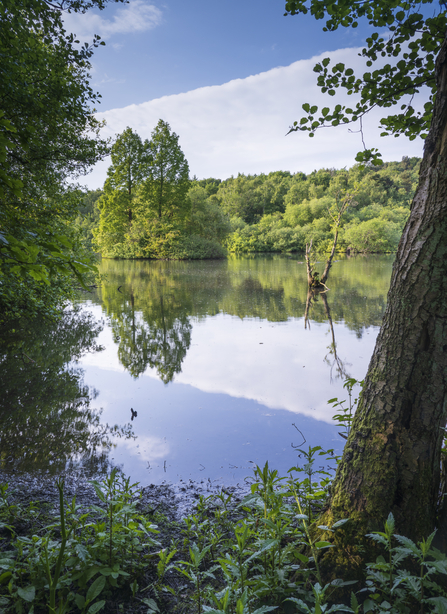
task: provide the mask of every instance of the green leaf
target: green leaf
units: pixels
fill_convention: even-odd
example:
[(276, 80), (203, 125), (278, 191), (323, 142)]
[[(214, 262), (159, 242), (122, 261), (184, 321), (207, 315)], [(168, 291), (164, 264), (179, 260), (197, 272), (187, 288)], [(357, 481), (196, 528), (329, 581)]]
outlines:
[(106, 584), (106, 578), (102, 575), (96, 579), (90, 587), (87, 592), (86, 599), (87, 603), (91, 602), (101, 593), (104, 588)]
[(437, 597), (428, 598), (427, 601), (435, 607), (431, 610), (432, 614), (447, 614), (447, 600), (444, 596), (439, 596)]
[(366, 599), (364, 603), (363, 604), (363, 610), (364, 614), (368, 614), (368, 612), (373, 612), (375, 608), (375, 602), (370, 599)]
[(76, 594), (75, 597), (75, 602), (78, 608), (81, 610), (84, 608), (85, 602), (85, 597), (80, 594)]
[(147, 605), (150, 610), (154, 612), (159, 612), (159, 609), (157, 603), (151, 598), (143, 598), (142, 601), (145, 605)]
[(93, 604), (92, 604), (88, 610), (87, 614), (95, 614), (103, 608), (106, 602), (104, 601), (106, 600), (102, 600)]
[(354, 592), (351, 592), (351, 601), (350, 603), (351, 607), (354, 611), (357, 610), (358, 606), (358, 601)]
[(19, 587), (17, 592), (19, 596), (23, 599), (28, 602), (32, 602), (34, 600), (35, 596), (35, 588), (33, 585), (29, 585), (28, 587), (22, 588)]
[(0, 575), (0, 585), (2, 584), (6, 584), (12, 576), (12, 572), (8, 571), (6, 571)]
[(309, 561), (309, 557), (308, 557), (303, 554), (299, 552), (295, 552), (294, 555), (296, 558), (302, 562), (307, 564)]

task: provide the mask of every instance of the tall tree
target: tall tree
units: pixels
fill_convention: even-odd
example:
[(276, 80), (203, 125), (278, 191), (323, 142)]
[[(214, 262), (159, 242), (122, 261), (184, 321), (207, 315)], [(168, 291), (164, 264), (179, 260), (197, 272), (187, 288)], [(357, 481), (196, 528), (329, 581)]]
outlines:
[[(381, 524), (391, 510), (395, 514), (397, 529), (417, 540), (431, 532), (437, 521), (442, 436), (447, 417), (447, 277), (446, 273), (447, 239), (447, 141), (447, 26), (444, 2), (440, 3), (438, 13), (428, 19), (418, 12), (421, 3), (383, 0), (358, 0), (334, 3), (326, 0), (311, 0), (310, 9), (315, 18), (326, 18), (326, 29), (333, 30), (340, 26), (356, 27), (358, 18), (365, 15), (374, 28), (389, 27), (390, 37), (374, 32), (367, 40), (367, 46), (362, 52), (370, 66), (382, 53), (397, 59), (357, 79), (342, 63), (329, 72), (329, 58), (317, 66), (318, 82), (330, 95), (339, 86), (360, 94), (360, 101), (353, 110), (337, 105), (333, 111), (324, 108), (320, 119), (315, 119), (317, 108), (304, 105), (309, 115), (293, 128), (310, 126), (311, 133), (328, 121), (333, 124), (358, 119), (373, 106), (388, 107), (407, 95), (411, 98), (402, 104), (401, 112), (380, 120), (386, 132), (414, 137), (428, 130), (418, 186), (395, 260), (386, 311), (365, 381), (363, 393), (334, 483), (328, 516), (352, 516), (359, 531)], [(431, 92), (423, 112), (417, 113), (411, 105), (413, 95), (427, 84)], [(302, 0), (290, 0), (285, 9), (292, 13), (306, 13), (308, 8)], [(369, 150), (359, 155), (360, 159), (378, 162), (377, 152)]]
[(189, 174), (189, 165), (178, 143), (179, 138), (177, 134), (171, 131), (170, 124), (160, 119), (152, 133), (147, 148), (149, 160), (147, 179), (143, 183), (141, 194), (142, 200), (146, 209), (155, 213), (159, 220), (167, 218), (170, 222), (183, 219), (189, 209), (187, 194), (190, 185)]
[(148, 160), (146, 154), (148, 146), (148, 142), (143, 143), (140, 136), (129, 127), (127, 127), (122, 134), (119, 135), (111, 149), (111, 157), (112, 163), (107, 172), (108, 177), (107, 181), (108, 185), (111, 189), (125, 192), (128, 203), (127, 213), (129, 222), (132, 222), (132, 202), (136, 187), (144, 180)]
[[(76, 216), (76, 194), (66, 188), (66, 178), (76, 178), (107, 153), (108, 144), (99, 138), (100, 123), (94, 118), (93, 105), (98, 98), (89, 85), (89, 59), (100, 42), (96, 35), (91, 45), (78, 46), (74, 35), (64, 31), (62, 19), (63, 9), (81, 13), (93, 6), (103, 9), (109, 0), (3, 0), (0, 4), (0, 162), (0, 276), (0, 312), (4, 313), (18, 305), (50, 303), (65, 295), (69, 288), (61, 282), (61, 276), (80, 275), (86, 270), (86, 264), (75, 252), (75, 242), (68, 223)], [(22, 293), (24, 276), (28, 277), (26, 296)], [(44, 283), (50, 288), (45, 296)]]
[(117, 138), (111, 149), (111, 159), (112, 163), (108, 168), (106, 181), (104, 187), (104, 193), (99, 201), (100, 217), (99, 224), (94, 233), (96, 246), (103, 256), (122, 256), (127, 234), (131, 231), (131, 226), (134, 219), (134, 205), (136, 190), (147, 174), (148, 155), (147, 157), (148, 142), (143, 143), (139, 135), (128, 126)]

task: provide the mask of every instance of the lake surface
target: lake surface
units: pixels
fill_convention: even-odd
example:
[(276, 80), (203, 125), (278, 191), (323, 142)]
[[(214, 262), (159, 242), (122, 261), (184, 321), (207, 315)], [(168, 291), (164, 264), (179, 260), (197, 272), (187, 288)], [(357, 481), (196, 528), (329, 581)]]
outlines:
[(268, 462), (283, 474), (300, 460), (294, 446), (320, 445), (340, 453), (344, 443), (331, 419), (334, 410), (326, 402), (332, 397), (347, 398), (342, 385), (346, 377), (364, 378), (384, 311), (394, 255), (343, 258), (334, 263), (328, 283), (329, 291), (308, 303), (305, 263), (297, 257), (276, 256), (234, 257), (222, 261), (168, 262), (103, 260), (99, 269), (104, 277), (97, 290), (83, 294), (58, 325), (46, 325), (19, 339), (12, 332), (2, 351), (0, 418), (0, 469), (7, 473), (53, 473), (80, 468), (88, 476), (104, 472), (116, 465), (142, 485), (191, 479), (233, 484), (242, 482), (254, 465)]

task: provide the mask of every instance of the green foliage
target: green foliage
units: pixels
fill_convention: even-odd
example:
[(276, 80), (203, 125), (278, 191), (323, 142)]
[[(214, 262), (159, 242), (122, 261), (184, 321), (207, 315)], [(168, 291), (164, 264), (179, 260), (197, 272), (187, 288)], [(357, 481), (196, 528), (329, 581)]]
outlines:
[[(107, 172), (109, 176), (97, 204), (99, 212), (99, 221), (93, 231), (94, 238), (93, 245), (103, 256), (111, 258), (193, 259), (220, 258), (225, 257), (226, 253), (222, 243), (231, 230), (230, 220), (220, 207), (214, 195), (219, 184), (218, 180), (202, 180), (203, 186), (196, 181), (191, 186), (188, 164), (178, 144), (178, 136), (171, 132), (169, 124), (160, 120), (152, 133), (152, 140), (143, 142), (129, 127), (119, 136), (112, 148), (112, 165)], [(87, 221), (82, 228), (85, 234)]]
[(129, 199), (129, 209), (131, 209), (131, 200), (136, 187), (141, 184), (147, 175), (147, 167), (150, 162), (150, 157), (147, 152), (149, 145), (147, 139), (144, 144), (138, 134), (134, 132), (131, 128), (127, 127), (117, 138), (111, 149), (111, 159), (112, 163), (107, 172), (108, 177), (107, 182), (112, 190), (119, 190), (125, 192)]
[[(342, 63), (331, 65), (331, 58), (326, 58), (313, 69), (318, 75), (317, 82), (323, 92), (335, 97), (337, 88), (343, 88), (349, 94), (360, 94), (360, 100), (352, 108), (338, 104), (331, 109), (327, 106), (319, 111), (318, 106), (306, 103), (302, 106), (306, 115), (294, 123), (290, 131), (305, 130), (312, 136), (318, 128), (325, 126), (335, 126), (361, 120), (373, 107), (388, 108), (401, 102), (400, 112), (381, 118), (382, 136), (404, 134), (412, 140), (419, 136), (425, 139), (430, 125), (436, 88), (435, 77), (435, 61), (443, 42), (447, 25), (445, 6), (443, 2), (436, 3), (431, 0), (425, 0), (422, 4), (433, 4), (433, 10), (429, 17), (421, 11), (421, 2), (397, 0), (390, 2), (386, 0), (347, 0), (335, 3), (327, 0), (311, 0), (310, 4), (304, 0), (286, 0), (286, 15), (306, 14), (310, 11), (315, 18), (325, 20), (324, 31), (334, 31), (340, 27), (356, 28), (360, 19), (367, 19), (371, 30), (361, 54), (366, 60), (366, 67), (373, 69), (357, 77), (353, 70)], [(370, 162), (377, 167), (382, 164), (380, 153), (374, 148), (366, 149), (355, 158), (361, 162)], [(429, 93), (423, 111), (416, 111), (412, 104), (414, 95), (428, 86)], [(385, 27), (389, 35), (382, 34)], [(388, 62), (384, 63), (382, 58), (388, 58)]]
[(150, 213), (160, 220), (166, 219), (172, 222), (183, 220), (188, 212), (189, 206), (187, 195), (190, 184), (188, 163), (178, 143), (178, 135), (172, 132), (168, 123), (160, 119), (152, 134), (147, 146), (148, 165), (145, 179), (142, 185), (140, 194), (142, 209), (139, 213), (145, 216)]
[[(129, 198), (126, 191), (111, 190), (108, 181), (98, 204), (101, 214), (99, 224), (95, 232), (97, 249), (106, 257), (172, 259), (219, 258), (225, 256), (225, 251), (219, 245), (234, 253), (253, 252), (289, 252), (304, 251), (306, 244), (312, 242), (315, 249), (322, 252), (331, 248), (334, 234), (334, 211), (343, 194), (355, 195), (340, 223), (337, 249), (359, 251), (358, 245), (362, 245), (361, 251), (394, 251), (397, 247), (400, 231), (406, 221), (413, 192), (417, 183), (418, 159), (405, 158), (399, 163), (388, 163), (379, 170), (362, 168), (358, 165), (349, 170), (321, 169), (310, 174), (277, 172), (267, 175), (251, 176), (239, 175), (223, 181), (214, 179), (192, 180), (182, 210), (160, 217), (159, 212), (149, 206), (146, 199), (144, 182), (140, 184), (130, 216), (127, 203)], [(363, 243), (356, 224), (375, 219), (365, 230), (371, 238)], [(140, 168), (146, 168), (142, 155)], [(345, 228), (349, 233), (345, 239)]]
[[(334, 211), (343, 194), (352, 194), (350, 206), (340, 221), (337, 251), (344, 251), (348, 248), (354, 251), (371, 252), (396, 251), (400, 235), (409, 213), (409, 205), (418, 180), (418, 160), (405, 158), (401, 162), (384, 164), (380, 170), (370, 168), (364, 169), (357, 165), (349, 170), (322, 169), (307, 175), (299, 173), (281, 178), (284, 189), (283, 208), (275, 212), (255, 216), (247, 214), (248, 204), (254, 201), (254, 182), (263, 178), (239, 175), (237, 179), (222, 181), (215, 196), (232, 217), (233, 231), (224, 242), (228, 250), (235, 253), (252, 252), (283, 252), (304, 251), (306, 244), (311, 242), (317, 251), (329, 251), (333, 243), (334, 227)], [(364, 228), (356, 229), (358, 223), (375, 220)], [(247, 193), (251, 199), (248, 203), (242, 198)], [(271, 174), (266, 177), (265, 182), (270, 179)]]
[[(391, 514), (383, 532), (370, 533), (366, 538), (382, 546), (386, 556), (379, 555), (375, 562), (365, 562), (365, 581), (360, 585), (354, 580), (335, 579), (325, 583), (318, 563), (328, 549), (334, 549), (334, 533), (343, 531), (350, 519), (341, 519), (329, 526), (316, 524), (321, 508), (315, 504), (315, 482), (321, 488), (320, 499), (323, 505), (328, 495), (329, 480), (324, 477), (322, 482), (315, 478), (289, 479), (282, 478), (266, 464), (263, 468), (256, 466), (250, 492), (237, 507), (226, 495), (201, 497), (196, 510), (184, 520), (184, 548), (189, 554), (189, 559), (178, 562), (178, 570), (190, 581), (190, 589), (183, 587), (182, 598), (191, 600), (192, 611), (225, 614), (242, 612), (295, 611), (310, 614), (345, 612), (356, 614), (375, 612), (398, 614), (417, 612), (432, 614), (444, 612), (447, 600), (442, 584), (447, 573), (447, 560), (445, 555), (431, 548), (434, 534), (417, 544), (402, 536), (394, 535), (394, 522)], [(311, 475), (317, 455), (330, 460), (327, 454), (317, 447), (301, 451), (305, 461), (302, 472)], [(340, 590), (349, 587), (356, 590), (344, 599), (340, 598)], [(355, 382), (349, 381), (346, 386), (351, 390)]]
[[(64, 500), (63, 483), (58, 481), (60, 501), (58, 517), (42, 530), (43, 536), (21, 537), (12, 526), (13, 536), (8, 549), (0, 554), (0, 612), (23, 612), (27, 604), (32, 604), (33, 611), (39, 611), (46, 606), (50, 614), (73, 611), (94, 614), (105, 606), (107, 596), (117, 589), (122, 589), (146, 567), (146, 556), (150, 548), (159, 543), (153, 538), (158, 529), (137, 511), (137, 502), (141, 494), (137, 484), (130, 484), (130, 480), (118, 474), (116, 468), (103, 482), (92, 482), (101, 505), (90, 505), (87, 511), (77, 504), (74, 497), (70, 504)], [(0, 508), (0, 518), (6, 514), (10, 516), (14, 506), (8, 506), (7, 489), (3, 489)]]
[(131, 222), (129, 218), (129, 212), (131, 212), (128, 194), (124, 191), (111, 189), (110, 184), (105, 184), (103, 193), (98, 201), (98, 207), (100, 214), (98, 226), (93, 231), (93, 247), (105, 257), (119, 257), (124, 247), (126, 240), (126, 236), (131, 228)]
[[(9, 532), (8, 545), (0, 551), (0, 613), (35, 611), (93, 613), (115, 604), (119, 596), (122, 611), (137, 611), (144, 605), (148, 613), (169, 612), (232, 614), (262, 614), (272, 611), (312, 614), (347, 613), (442, 614), (447, 606), (447, 595), (443, 586), (447, 572), (447, 557), (432, 547), (434, 533), (417, 543), (394, 533), (394, 519), (390, 513), (383, 530), (367, 534), (364, 539), (376, 546), (378, 557), (364, 562), (365, 579), (360, 583), (339, 578), (326, 581), (320, 562), (330, 548), (337, 556), (336, 534), (344, 534), (350, 519), (341, 519), (328, 526), (317, 523), (328, 496), (334, 456), (317, 447), (298, 450), (304, 462), (291, 470), (289, 478), (282, 477), (266, 463), (263, 468), (256, 465), (248, 494), (241, 501), (224, 492), (199, 498), (195, 509), (179, 523), (168, 524), (165, 518), (158, 539), (166, 542), (165, 531), (175, 530), (183, 536), (152, 552), (160, 544), (153, 538), (158, 529), (138, 510), (139, 488), (115, 470), (104, 480), (92, 482), (100, 505), (79, 506), (75, 498), (68, 504), (63, 497), (63, 485), (59, 484), (60, 504), (58, 517), (29, 537), (18, 534), (25, 519), (29, 523), (37, 509), (33, 504), (27, 509), (11, 502), (7, 485), (0, 486), (0, 528)], [(140, 588), (139, 581), (148, 572), (151, 578), (147, 586)], [(351, 393), (356, 381), (348, 380), (346, 386)]]
[(232, 177), (220, 183), (216, 196), (224, 212), (231, 217), (239, 217), (249, 224), (256, 223), (263, 215), (273, 213), (277, 211), (284, 212), (284, 201), (291, 175), (287, 172), (278, 171), (265, 175), (246, 176), (240, 173), (237, 178)]
[[(15, 298), (21, 299), (21, 280), (32, 280), (28, 289), (29, 301), (32, 314), (43, 300), (46, 316), (68, 297), (70, 285), (75, 277), (82, 284), (84, 275), (91, 270), (89, 260), (81, 250), (71, 226), (77, 212), (78, 191), (66, 187), (66, 178), (76, 178), (107, 153), (107, 143), (99, 138), (100, 123), (95, 119), (93, 105), (97, 98), (88, 81), (89, 60), (94, 48), (101, 44), (98, 37), (78, 49), (73, 35), (68, 35), (63, 28), (61, 11), (50, 3), (39, 0), (5, 0), (0, 7), (0, 54), (2, 58), (0, 70), (2, 84), (0, 126), (0, 302), (2, 313), (11, 311)], [(78, 1), (63, 4), (72, 10), (83, 12), (90, 6), (104, 7), (105, 1)]]
[(90, 190), (86, 192), (81, 192), (80, 195), (81, 201), (78, 206), (78, 212), (75, 220), (74, 221), (74, 225), (79, 234), (80, 241), (86, 250), (93, 251), (93, 232), (99, 222), (99, 217), (100, 215), (98, 203), (100, 198), (103, 194), (102, 190), (98, 189), (96, 190)]
[(226, 250), (215, 240), (196, 235), (188, 235), (184, 236), (181, 236), (177, 242), (171, 246), (168, 252), (166, 252), (166, 257), (170, 259), (180, 260), (193, 259), (215, 259), (224, 258), (226, 255)]
[(149, 145), (147, 141), (143, 144), (139, 135), (133, 132), (131, 128), (127, 128), (117, 138), (111, 149), (111, 155), (112, 163), (107, 172), (108, 176), (104, 186), (104, 191), (98, 202), (98, 208), (100, 213), (98, 226), (94, 231), (94, 246), (106, 257), (118, 256), (126, 240), (127, 235), (132, 228), (132, 223), (135, 216), (135, 192), (147, 175), (148, 158), (147, 151)]
[(206, 189), (197, 184), (192, 184), (188, 193), (191, 209), (186, 224), (186, 231), (190, 234), (194, 234), (210, 240), (216, 240), (222, 243), (231, 231), (232, 227), (229, 217), (224, 212), (215, 198), (209, 197)]
[(329, 399), (327, 404), (331, 404), (338, 413), (333, 415), (332, 419), (340, 425), (345, 431), (337, 433), (344, 439), (347, 440), (350, 434), (355, 411), (358, 405), (359, 397), (353, 398), (353, 390), (356, 385), (363, 387), (363, 381), (358, 381), (353, 378), (347, 378), (344, 383), (343, 387), (348, 391), (348, 406), (345, 406), (346, 400), (339, 401), (338, 398)]
[(395, 251), (397, 245), (400, 239), (402, 232), (402, 225), (397, 223), (375, 218), (370, 220), (358, 223), (352, 223), (347, 226), (343, 235), (344, 242), (349, 249), (356, 252), (367, 252), (372, 253), (376, 252), (383, 253)]
[[(441, 585), (436, 582), (436, 576), (447, 576), (447, 560), (444, 554), (431, 547), (436, 532), (416, 544), (408, 538), (394, 534), (394, 518), (390, 512), (383, 531), (374, 532), (366, 536), (382, 546), (385, 551), (385, 556), (380, 555), (374, 563), (366, 563), (367, 578), (365, 587), (359, 593), (368, 595), (363, 605), (363, 612), (381, 612), (386, 611), (392, 614), (409, 614), (415, 610), (415, 604), (419, 604), (420, 613), (428, 612), (439, 613), (446, 611), (447, 605), (447, 596)], [(410, 559), (406, 568), (402, 565), (406, 559)], [(440, 584), (445, 582), (441, 579)]]

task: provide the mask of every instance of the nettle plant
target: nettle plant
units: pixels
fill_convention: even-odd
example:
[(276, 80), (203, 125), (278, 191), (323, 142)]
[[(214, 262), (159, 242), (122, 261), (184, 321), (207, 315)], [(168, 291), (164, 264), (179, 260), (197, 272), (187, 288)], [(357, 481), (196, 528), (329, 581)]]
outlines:
[[(13, 534), (8, 550), (0, 552), (0, 612), (6, 614), (38, 611), (42, 608), (52, 614), (61, 614), (74, 609), (83, 613), (94, 614), (105, 606), (107, 595), (114, 590), (130, 585), (133, 595), (138, 589), (137, 578), (147, 566), (146, 556), (152, 546), (159, 545), (154, 537), (158, 530), (137, 509), (137, 502), (141, 494), (137, 484), (132, 484), (114, 468), (108, 478), (100, 482), (96, 481), (92, 483), (103, 506), (91, 505), (85, 512), (74, 497), (68, 505), (64, 498), (64, 486), (62, 481), (58, 481), (59, 499), (59, 514), (52, 523), (31, 536), (16, 535), (12, 523), (8, 527)], [(6, 489), (2, 500), (6, 509)]]
[[(275, 610), (279, 613), (331, 614), (335, 612), (358, 614), (447, 614), (447, 557), (433, 547), (434, 534), (417, 543), (394, 533), (394, 519), (390, 513), (383, 530), (368, 534), (363, 541), (372, 540), (382, 552), (373, 562), (364, 562), (364, 583), (339, 578), (326, 583), (322, 570), (322, 557), (335, 546), (335, 533), (345, 531), (349, 518), (340, 519), (329, 527), (318, 522), (326, 503), (337, 458), (332, 451), (316, 447), (297, 448), (298, 462), (284, 478), (267, 464), (255, 467), (248, 494), (241, 501), (224, 492), (207, 497), (201, 496), (193, 512), (179, 523), (163, 519), (162, 548), (155, 538), (158, 529), (137, 509), (141, 490), (115, 469), (105, 480), (92, 482), (100, 503), (83, 509), (74, 499), (68, 503), (64, 500), (63, 484), (59, 482), (59, 514), (51, 523), (41, 528), (39, 507), (34, 504), (26, 508), (9, 502), (7, 485), (0, 488), (0, 535), (6, 535), (7, 547), (0, 551), (0, 613), (59, 614), (74, 612), (93, 614), (108, 606), (117, 596), (129, 606), (121, 605), (121, 611), (184, 614), (263, 614)], [(330, 402), (337, 410), (335, 419), (347, 437), (357, 401), (353, 394), (356, 380), (347, 380), (348, 402), (332, 398)], [(27, 536), (17, 535), (16, 529), (25, 519), (31, 530)], [(146, 586), (141, 588), (138, 583), (144, 577)]]

